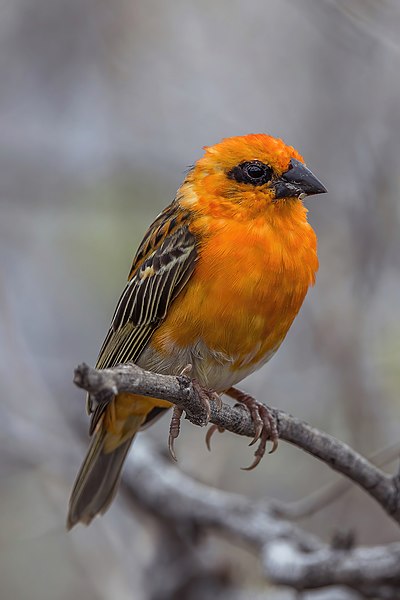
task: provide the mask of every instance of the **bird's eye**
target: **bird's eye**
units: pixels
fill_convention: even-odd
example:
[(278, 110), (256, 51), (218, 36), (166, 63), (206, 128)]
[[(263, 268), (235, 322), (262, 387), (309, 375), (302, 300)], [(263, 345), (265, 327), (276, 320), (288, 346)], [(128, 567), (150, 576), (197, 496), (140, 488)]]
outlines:
[(263, 177), (265, 173), (265, 169), (261, 165), (255, 164), (251, 164), (250, 162), (250, 164), (246, 166), (245, 171), (247, 175), (250, 179), (259, 179)]
[(260, 161), (247, 161), (235, 166), (228, 174), (229, 177), (240, 183), (249, 183), (255, 185), (263, 185), (271, 179), (273, 172), (270, 166), (265, 164)]

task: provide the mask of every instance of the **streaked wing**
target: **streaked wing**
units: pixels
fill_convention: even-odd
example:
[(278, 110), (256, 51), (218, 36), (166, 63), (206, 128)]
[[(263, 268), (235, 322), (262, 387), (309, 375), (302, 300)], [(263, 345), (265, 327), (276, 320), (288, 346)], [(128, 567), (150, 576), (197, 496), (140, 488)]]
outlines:
[[(197, 254), (197, 240), (189, 229), (189, 214), (181, 210), (175, 200), (152, 224), (142, 242), (134, 259), (127, 284), (116, 307), (109, 331), (101, 349), (96, 368), (106, 368), (131, 361), (135, 362), (147, 345), (153, 333), (166, 316), (169, 306), (186, 284), (194, 270)], [(93, 431), (104, 410), (104, 406), (99, 405), (93, 410), (89, 398), (88, 411), (93, 413), (89, 431)]]

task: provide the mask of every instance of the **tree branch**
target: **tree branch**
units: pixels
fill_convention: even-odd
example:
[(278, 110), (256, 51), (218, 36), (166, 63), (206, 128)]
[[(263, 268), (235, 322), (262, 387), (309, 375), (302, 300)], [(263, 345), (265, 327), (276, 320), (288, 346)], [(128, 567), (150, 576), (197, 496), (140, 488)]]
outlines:
[[(180, 471), (156, 451), (153, 445), (142, 439), (128, 459), (123, 482), (124, 489), (130, 499), (150, 513), (181, 529), (185, 527), (190, 531), (212, 529), (246, 543), (261, 556), (264, 575), (275, 584), (288, 586), (301, 590), (337, 585), (345, 585), (370, 597), (374, 594), (380, 598), (398, 598), (400, 584), (400, 543), (371, 547), (359, 547), (348, 550), (331, 547), (292, 523), (276, 517), (275, 513), (267, 506), (240, 495), (217, 490), (194, 480)], [(386, 597), (384, 590), (391, 594)]]
[[(400, 524), (400, 495), (397, 477), (390, 476), (372, 464), (346, 444), (284, 412), (276, 409), (270, 409), (276, 418), (279, 437), (300, 448), (329, 465), (333, 469), (346, 476), (372, 496), (396, 522)], [(83, 363), (75, 371), (74, 381), (76, 385), (88, 391), (94, 400), (103, 402), (112, 399), (117, 392), (129, 392), (162, 399), (170, 401), (184, 410), (187, 417), (193, 424), (203, 426), (207, 424), (207, 416), (205, 407), (196, 389), (188, 377), (156, 374), (142, 369), (134, 364), (121, 365), (110, 369), (96, 370)], [(210, 394), (210, 405), (211, 411), (210, 422), (229, 431), (252, 438), (254, 434), (254, 426), (248, 410), (240, 405), (232, 407), (224, 403), (219, 407)]]
[[(308, 517), (325, 508), (330, 504), (334, 502), (344, 494), (352, 489), (354, 482), (350, 479), (340, 479), (336, 481), (329, 483), (323, 487), (300, 499), (287, 503), (278, 502), (274, 503), (274, 509), (277, 516), (291, 520), (299, 520)], [(397, 442), (381, 449), (368, 457), (368, 460), (377, 467), (381, 468), (399, 458), (400, 454), (400, 443)]]

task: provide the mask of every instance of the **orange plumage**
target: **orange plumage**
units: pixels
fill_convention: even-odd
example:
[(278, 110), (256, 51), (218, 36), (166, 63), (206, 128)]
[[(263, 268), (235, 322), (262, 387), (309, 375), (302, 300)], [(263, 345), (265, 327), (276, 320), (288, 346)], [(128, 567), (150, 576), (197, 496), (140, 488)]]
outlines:
[[(179, 374), (188, 364), (192, 365), (191, 375), (202, 385), (222, 393), (266, 362), (278, 349), (301, 306), (308, 289), (314, 282), (318, 264), (315, 233), (308, 223), (301, 197), (327, 191), (303, 164), (303, 159), (295, 149), (270, 136), (257, 134), (225, 139), (214, 146), (206, 147), (204, 155), (189, 172), (171, 205), (165, 209), (149, 229), (135, 257), (127, 285), (116, 308), (111, 327), (101, 350), (97, 366), (104, 369), (129, 360), (158, 373)], [(170, 404), (166, 401), (120, 393), (109, 405), (92, 408), (92, 429), (95, 433), (88, 456), (79, 474), (72, 494), (68, 523), (70, 527), (80, 520), (87, 523), (99, 512), (104, 512), (112, 499), (123, 462), (137, 430)]]

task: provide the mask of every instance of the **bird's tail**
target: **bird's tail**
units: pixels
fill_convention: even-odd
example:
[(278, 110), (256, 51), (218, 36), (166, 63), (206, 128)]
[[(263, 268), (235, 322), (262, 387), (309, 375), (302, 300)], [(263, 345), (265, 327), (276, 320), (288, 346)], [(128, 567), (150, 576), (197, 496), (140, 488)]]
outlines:
[(100, 425), (94, 435), (86, 457), (77, 476), (71, 495), (67, 520), (67, 528), (71, 529), (76, 523), (81, 522), (88, 525), (97, 514), (105, 512), (111, 504), (118, 487), (122, 467), (134, 438), (136, 432), (140, 427), (144, 419), (143, 415), (137, 415), (137, 424), (132, 423), (132, 415), (130, 419), (129, 436), (117, 445), (112, 438), (117, 437)]

